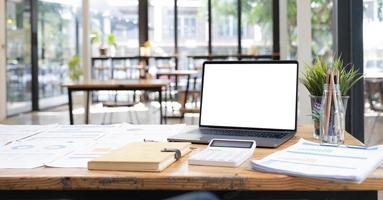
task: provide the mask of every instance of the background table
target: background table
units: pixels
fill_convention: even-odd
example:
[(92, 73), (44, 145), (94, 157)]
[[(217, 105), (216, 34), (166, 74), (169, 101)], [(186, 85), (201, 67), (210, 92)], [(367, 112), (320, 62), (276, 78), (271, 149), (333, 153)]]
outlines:
[(89, 91), (102, 90), (137, 90), (154, 91), (158, 92), (159, 96), (160, 110), (160, 123), (162, 124), (163, 120), (162, 107), (162, 89), (167, 87), (169, 85), (169, 81), (165, 80), (145, 80), (139, 79), (141, 80), (95, 80), (84, 82), (86, 81), (80, 82), (76, 82), (63, 84), (63, 87), (66, 87), (68, 90), (68, 100), (69, 108), (70, 124), (72, 125), (74, 124), (73, 115), (72, 110), (73, 112), (72, 91), (85, 91), (86, 93), (85, 121), (87, 125), (89, 122)]

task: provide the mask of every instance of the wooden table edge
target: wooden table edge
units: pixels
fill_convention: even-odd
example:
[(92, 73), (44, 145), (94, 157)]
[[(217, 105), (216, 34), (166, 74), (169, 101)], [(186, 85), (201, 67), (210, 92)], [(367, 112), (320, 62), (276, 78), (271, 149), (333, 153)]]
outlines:
[(0, 190), (168, 190), (181, 191), (194, 190), (229, 191), (233, 190), (244, 191), (368, 191), (383, 190), (383, 181), (372, 178), (368, 179), (361, 184), (355, 183), (348, 183), (337, 181), (323, 180), (307, 178), (285, 176), (277, 180), (253, 179), (249, 179), (245, 177), (176, 177), (172, 178), (168, 177), (151, 177), (146, 178), (130, 176), (124, 177), (87, 177), (83, 176), (75, 177), (66, 177), (64, 176), (59, 178), (55, 177), (30, 177), (26, 179), (16, 177), (0, 178)]

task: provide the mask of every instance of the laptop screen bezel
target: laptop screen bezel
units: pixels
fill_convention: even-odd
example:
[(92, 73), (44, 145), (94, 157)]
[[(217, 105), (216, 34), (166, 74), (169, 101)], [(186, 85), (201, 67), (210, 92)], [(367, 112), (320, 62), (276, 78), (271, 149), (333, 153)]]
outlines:
[[(299, 65), (298, 61), (292, 60), (279, 60), (265, 61), (261, 60), (263, 61), (205, 61), (203, 64), (202, 70), (202, 74), (201, 93), (200, 108), (199, 127), (202, 128), (215, 128), (234, 129), (249, 130), (270, 131), (287, 131), (296, 132), (297, 130), (297, 119), (298, 93)], [(209, 64), (295, 64), (297, 68), (296, 71), (296, 87), (295, 108), (295, 122), (294, 129), (275, 129), (248, 127), (223, 126), (207, 125), (203, 125), (201, 124), (203, 105), (203, 93), (205, 74), (205, 66)]]

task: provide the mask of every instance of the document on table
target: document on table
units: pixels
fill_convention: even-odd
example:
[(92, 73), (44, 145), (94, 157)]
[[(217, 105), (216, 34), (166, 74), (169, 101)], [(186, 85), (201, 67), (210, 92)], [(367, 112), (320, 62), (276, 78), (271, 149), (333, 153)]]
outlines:
[(251, 164), (253, 169), (261, 171), (271, 172), (291, 175), (318, 178), (339, 180), (357, 182), (361, 182), (366, 179), (369, 174), (382, 164), (383, 158), (383, 146), (364, 147), (345, 145), (336, 146), (328, 145), (323, 145), (307, 141), (308, 140), (301, 139), (298, 143), (278, 152), (272, 154), (260, 160), (253, 160)]
[(112, 131), (120, 125), (105, 125), (107, 126), (99, 125), (59, 125), (59, 126), (28, 138), (27, 137), (27, 141), (40, 142), (51, 142), (74, 143), (87, 143), (92, 142)]
[(84, 147), (77, 149), (74, 151), (70, 153), (56, 159), (51, 162), (47, 163), (46, 166), (51, 167), (68, 167), (83, 168), (87, 168), (87, 162), (108, 153), (113, 150), (123, 146), (126, 144), (126, 141), (112, 142), (107, 142), (99, 141), (99, 142), (92, 144), (90, 144)]
[[(147, 140), (154, 141), (166, 141), (168, 137), (179, 133), (186, 125), (140, 125), (118, 124), (116, 125), (77, 125), (73, 126), (65, 125), (57, 125), (44, 129), (38, 126), (20, 126), (20, 130), (24, 130), (24, 133), (30, 133), (29, 137), (25, 137), (22, 140), (8, 144), (0, 148), (0, 168), (32, 168), (44, 166), (57, 167), (81, 167), (86, 168), (88, 161), (105, 154), (124, 145), (129, 143)], [(8, 128), (11, 126), (0, 126), (0, 131)], [(36, 130), (34, 133), (32, 130)]]
[(64, 143), (60, 142), (56, 143), (52, 142), (45, 143), (41, 142), (25, 141), (20, 142), (14, 142), (0, 149), (0, 168), (34, 168), (44, 166), (44, 164), (49, 162), (60, 156), (64, 155), (74, 150), (76, 146), (72, 143)]
[(36, 134), (48, 129), (55, 127), (57, 125), (0, 125), (0, 147), (14, 141), (20, 140)]
[[(77, 149), (82, 148), (96, 142), (101, 137), (117, 129), (121, 125), (109, 125), (105, 126), (99, 125), (78, 125), (74, 126), (64, 125), (56, 125), (56, 126), (48, 128), (22, 140), (6, 145), (2, 148), (0, 148), (0, 168), (31, 168), (40, 167), (56, 159), (75, 151)], [(30, 127), (24, 127), (24, 130), (38, 130), (38, 126), (32, 126)], [(11, 127), (10, 125), (5, 127)]]
[(129, 143), (134, 142), (141, 142), (145, 140), (156, 141), (166, 141), (168, 137), (176, 134), (186, 126), (184, 125), (137, 125), (123, 124), (113, 131), (109, 132), (95, 142), (83, 147), (78, 149), (51, 162), (46, 164), (46, 166), (53, 167), (68, 167), (87, 168), (88, 161), (92, 160), (105, 154), (113, 150), (121, 147)]
[(127, 134), (136, 136), (146, 140), (157, 141), (166, 142), (168, 137), (175, 135), (181, 132), (186, 126), (185, 124), (164, 125), (126, 125), (126, 124), (121, 126)]

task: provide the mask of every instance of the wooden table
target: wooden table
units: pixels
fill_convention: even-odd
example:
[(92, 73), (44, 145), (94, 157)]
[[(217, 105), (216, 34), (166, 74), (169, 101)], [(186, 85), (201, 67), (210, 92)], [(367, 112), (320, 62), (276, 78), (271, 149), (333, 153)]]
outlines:
[(162, 124), (163, 120), (162, 107), (162, 89), (167, 87), (169, 85), (169, 81), (165, 80), (145, 80), (139, 79), (141, 80), (95, 80), (84, 82), (86, 81), (80, 82), (63, 84), (63, 87), (67, 87), (68, 91), (69, 115), (70, 119), (70, 124), (73, 125), (74, 123), (73, 116), (73, 112), (72, 92), (77, 91), (85, 91), (86, 93), (85, 121), (87, 125), (89, 122), (89, 100), (90, 96), (89, 92), (97, 90), (138, 90), (153, 91), (158, 92), (159, 96), (160, 110), (160, 123)]
[[(268, 197), (282, 195), (284, 200), (289, 196), (297, 198), (310, 198), (319, 199), (327, 197), (343, 197), (347, 199), (376, 199), (378, 190), (383, 190), (383, 168), (381, 167), (369, 175), (368, 179), (360, 184), (308, 178), (287, 176), (288, 175), (265, 173), (251, 170), (248, 162), (237, 168), (194, 166), (188, 165), (186, 156), (160, 173), (119, 172), (115, 171), (90, 171), (78, 168), (52, 168), (20, 169), (0, 169), (0, 192), (12, 195), (20, 193), (25, 190), (40, 191), (53, 191), (55, 195), (66, 194), (92, 195), (100, 192), (107, 192), (120, 191), (122, 196), (132, 193), (160, 198), (154, 195), (168, 195), (172, 192), (199, 191), (203, 190), (214, 191), (220, 194), (236, 191), (240, 195), (240, 191), (253, 197)], [(300, 137), (312, 140), (312, 125), (299, 126), (297, 135), (277, 149), (265, 148), (256, 148), (253, 159), (260, 159), (274, 152), (285, 148), (297, 142)], [(347, 144), (361, 145), (361, 143), (347, 133), (345, 140)], [(200, 149), (207, 147), (203, 145), (193, 145), (193, 147)]]

